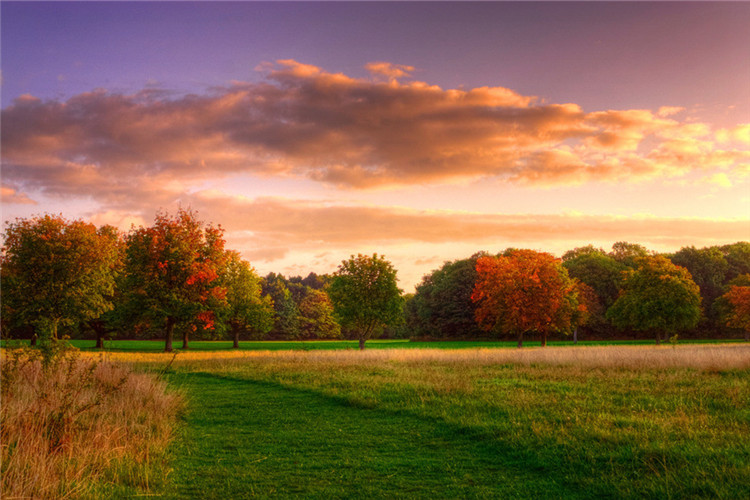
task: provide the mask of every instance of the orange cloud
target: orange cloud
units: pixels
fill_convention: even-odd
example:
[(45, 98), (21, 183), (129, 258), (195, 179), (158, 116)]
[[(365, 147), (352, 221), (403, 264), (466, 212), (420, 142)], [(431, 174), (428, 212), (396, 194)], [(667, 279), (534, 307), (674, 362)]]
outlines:
[[(663, 107), (658, 110), (610, 110), (585, 113), (576, 103), (548, 104), (503, 87), (481, 87), (470, 89), (445, 89), (419, 81), (399, 82), (394, 77), (410, 74), (412, 67), (381, 62), (367, 65), (370, 72), (394, 78), (384, 81), (331, 73), (290, 59), (259, 67), (266, 79), (256, 83), (239, 82), (198, 95), (174, 95), (151, 88), (129, 96), (99, 90), (74, 96), (66, 101), (44, 101), (25, 95), (3, 110), (2, 158), (4, 178), (22, 188), (56, 195), (91, 196), (111, 202), (125, 194), (171, 184), (188, 185), (219, 177), (244, 173), (259, 176), (296, 176), (345, 188), (368, 188), (495, 178), (502, 181), (544, 186), (602, 181), (615, 182), (685, 175), (696, 168), (744, 169), (746, 150), (718, 150), (711, 138), (744, 141), (745, 128), (714, 132), (708, 125), (681, 122), (673, 118), (679, 108)], [(682, 156), (701, 161), (675, 167)], [(695, 146), (699, 151), (674, 151), (680, 140), (684, 149)]]
[(15, 188), (4, 184), (0, 186), (0, 199), (3, 204), (32, 204), (36, 206), (37, 202), (31, 199), (25, 194), (20, 192)]
[(415, 210), (392, 207), (377, 207), (273, 198), (246, 199), (199, 192), (189, 200), (191, 206), (227, 228), (230, 243), (250, 256), (268, 261), (283, 257), (289, 252), (317, 248), (348, 249), (361, 245), (387, 246), (408, 243), (441, 244), (463, 242), (476, 244), (478, 250), (484, 245), (511, 246), (516, 242), (545, 246), (553, 242), (580, 242), (628, 240), (657, 245), (707, 245), (736, 242), (747, 238), (747, 220), (715, 220), (711, 219), (599, 216), (562, 214), (546, 215), (468, 213), (464, 212)]

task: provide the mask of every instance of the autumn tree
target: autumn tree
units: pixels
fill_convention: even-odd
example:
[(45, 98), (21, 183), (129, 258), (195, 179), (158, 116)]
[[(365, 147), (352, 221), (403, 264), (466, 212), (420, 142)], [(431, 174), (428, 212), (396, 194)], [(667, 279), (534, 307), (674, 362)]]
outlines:
[(703, 310), (708, 319), (713, 322), (717, 319), (713, 313), (713, 303), (723, 292), (727, 274), (729, 270), (729, 265), (725, 257), (718, 247), (713, 247), (697, 249), (693, 246), (684, 247), (670, 257), (671, 261), (676, 265), (686, 268), (689, 272), (693, 280), (698, 286), (700, 290)]
[(701, 300), (699, 289), (686, 269), (675, 265), (664, 256), (650, 256), (637, 259), (637, 269), (630, 271), (626, 276), (622, 291), (619, 297), (607, 312), (607, 317), (618, 327), (651, 332), (655, 337), (657, 344), (661, 342), (661, 332), (665, 335), (664, 339), (681, 330), (695, 327), (699, 321), (701, 312), (700, 306)]
[(106, 226), (98, 229), (92, 224), (77, 220), (71, 222), (59, 215), (45, 215), (26, 219), (19, 219), (7, 225), (2, 252), (2, 295), (4, 315), (10, 315), (17, 323), (33, 325), (41, 341), (57, 340), (59, 326), (92, 320), (111, 308), (111, 299), (115, 283), (113, 269), (117, 260), (117, 233), (113, 228)]
[(608, 254), (617, 261), (624, 264), (629, 267), (636, 268), (638, 259), (648, 256), (653, 254), (647, 248), (639, 244), (620, 241), (613, 244), (612, 251)]
[(180, 209), (174, 217), (164, 213), (157, 214), (153, 226), (134, 229), (126, 236), (125, 287), (131, 311), (164, 327), (165, 351), (171, 351), (173, 330), (180, 325), (183, 332), (183, 348), (188, 348), (188, 333), (199, 321), (206, 329), (212, 329), (215, 318), (216, 301), (224, 301), (226, 291), (217, 278), (225, 258), (223, 228), (205, 224), (192, 211)]
[(261, 280), (249, 263), (241, 259), (237, 252), (229, 251), (220, 272), (220, 285), (226, 289), (225, 305), (220, 310), (221, 319), (228, 325), (232, 336), (234, 348), (239, 348), (239, 338), (241, 331), (248, 330), (257, 335), (262, 335), (268, 332), (273, 325), (273, 303), (270, 296), (261, 296)]
[(480, 327), (486, 331), (515, 334), (518, 339), (518, 348), (522, 347), (524, 333), (537, 332), (542, 335), (542, 346), (546, 345), (547, 335), (553, 332), (570, 332), (584, 317), (585, 307), (579, 303), (578, 289), (559, 260), (547, 253), (514, 249), (496, 257), (485, 256), (478, 259), (476, 265), (477, 279), (471, 299), (477, 304), (476, 319)]
[(360, 350), (365, 349), (365, 343), (378, 328), (392, 324), (400, 319), (402, 302), (401, 291), (397, 285), (397, 273), (390, 262), (375, 254), (368, 256), (360, 254), (341, 263), (328, 289), (329, 295), (334, 305), (334, 310), (342, 326), (353, 328), (357, 333)]
[(717, 302), (721, 305), (720, 309), (722, 318), (727, 326), (744, 330), (745, 341), (750, 341), (750, 274), (740, 275), (729, 283), (727, 292), (721, 296)]

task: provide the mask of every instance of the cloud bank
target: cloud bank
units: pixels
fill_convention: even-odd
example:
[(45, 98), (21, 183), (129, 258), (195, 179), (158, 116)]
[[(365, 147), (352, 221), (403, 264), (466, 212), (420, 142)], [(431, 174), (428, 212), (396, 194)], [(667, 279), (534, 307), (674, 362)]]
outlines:
[(239, 82), (198, 95), (174, 95), (151, 88), (129, 96), (100, 89), (61, 101), (24, 96), (2, 111), (2, 156), (4, 180), (26, 190), (41, 190), (49, 195), (94, 196), (105, 204), (157, 185), (178, 188), (210, 178), (241, 174), (306, 178), (349, 190), (494, 178), (501, 181), (536, 186), (575, 185), (591, 182), (623, 182), (680, 177), (695, 171), (724, 172), (730, 182), (735, 172), (747, 172), (750, 161), (748, 124), (714, 131), (709, 125), (678, 120), (683, 108), (665, 106), (657, 110), (610, 110), (586, 112), (574, 103), (554, 104), (501, 87), (447, 89), (410, 79), (413, 67), (382, 62), (367, 64), (372, 78), (354, 78), (290, 60), (260, 66), (265, 78), (258, 82)]

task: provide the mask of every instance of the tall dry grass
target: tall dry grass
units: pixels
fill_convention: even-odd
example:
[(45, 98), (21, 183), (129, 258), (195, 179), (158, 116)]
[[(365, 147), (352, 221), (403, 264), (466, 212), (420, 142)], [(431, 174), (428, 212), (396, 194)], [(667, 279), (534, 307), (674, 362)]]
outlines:
[(263, 363), (334, 363), (339, 365), (388, 362), (405, 363), (435, 363), (488, 365), (499, 364), (540, 365), (568, 365), (589, 368), (655, 369), (685, 368), (714, 371), (750, 368), (750, 344), (704, 344), (700, 345), (655, 346), (575, 346), (515, 349), (375, 349), (362, 351), (351, 350), (277, 351), (239, 351), (182, 352), (178, 355), (163, 353), (109, 353), (109, 359), (148, 364), (165, 364), (174, 358), (174, 365), (183, 368), (200, 368), (204, 363), (230, 365), (250, 362)]
[(6, 499), (17, 498), (73, 498), (88, 494), (108, 482), (123, 482), (147, 491), (155, 478), (148, 476), (157, 462), (165, 459), (165, 449), (172, 436), (174, 419), (182, 404), (180, 395), (166, 390), (166, 384), (152, 375), (136, 372), (121, 364), (72, 355), (63, 356), (44, 368), (39, 360), (17, 351), (3, 352), (0, 421), (0, 444), (2, 460), (2, 497)]

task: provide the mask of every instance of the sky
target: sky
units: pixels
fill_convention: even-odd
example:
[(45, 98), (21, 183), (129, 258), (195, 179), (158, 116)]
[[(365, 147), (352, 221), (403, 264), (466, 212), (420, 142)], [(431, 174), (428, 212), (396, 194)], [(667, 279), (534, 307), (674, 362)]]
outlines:
[(0, 2), (2, 221), (52, 212), (127, 229), (152, 222), (156, 212), (191, 208), (204, 221), (224, 226), (228, 248), (238, 250), (263, 275), (272, 271), (289, 276), (333, 272), (341, 261), (356, 253), (385, 255), (398, 269), (401, 287), (409, 293), (423, 276), (448, 261), (512, 247), (561, 253), (590, 243), (608, 250), (615, 241), (631, 241), (660, 252), (750, 240), (750, 3), (656, 2), (17, 2)]

